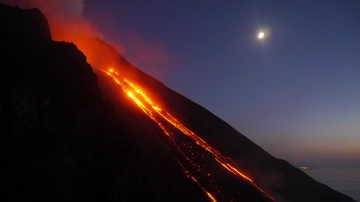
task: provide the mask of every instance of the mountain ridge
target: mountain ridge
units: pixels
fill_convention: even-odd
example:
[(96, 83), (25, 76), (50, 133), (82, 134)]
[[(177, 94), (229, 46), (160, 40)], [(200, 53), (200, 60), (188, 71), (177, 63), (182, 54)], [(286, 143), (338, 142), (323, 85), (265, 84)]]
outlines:
[[(65, 190), (61, 196), (68, 200), (84, 198), (93, 199), (104, 199), (105, 195), (109, 199), (130, 200), (150, 198), (161, 200), (173, 199), (173, 194), (179, 200), (208, 200), (207, 196), (190, 180), (186, 178), (176, 163), (164, 153), (159, 142), (148, 134), (159, 134), (163, 133), (158, 127), (142, 114), (141, 110), (128, 103), (126, 95), (114, 95), (118, 90), (105, 74), (91, 67), (86, 61), (85, 55), (77, 50), (82, 45), (62, 42), (53, 42), (44, 16), (37, 10), (25, 10), (1, 5), (1, 25), (9, 31), (1, 35), (2, 50), (7, 62), (13, 62), (16, 69), (2, 68), (3, 92), (7, 92), (1, 102), (2, 115), (1, 120), (4, 131), (22, 130), (15, 132), (7, 132), (8, 136), (3, 136), (2, 152), (9, 166), (8, 173), (15, 175), (22, 172), (18, 167), (24, 163), (12, 162), (9, 151), (11, 146), (22, 148), (32, 148), (29, 156), (19, 151), (13, 151), (18, 160), (28, 156), (26, 166), (33, 166), (35, 161), (37, 166), (49, 173), (41, 182), (35, 183), (46, 190), (44, 182), (51, 181), (51, 175), (57, 176), (47, 166), (47, 162), (39, 159), (39, 151), (51, 156), (60, 152), (62, 157), (55, 156), (56, 161), (65, 162), (68, 172), (80, 175), (75, 177), (57, 167), (57, 163), (50, 163), (61, 175), (70, 177), (55, 177), (55, 184), (47, 197), (54, 197), (54, 190), (61, 188)], [(315, 181), (285, 161), (276, 159), (226, 123), (201, 106), (170, 89), (160, 82), (134, 67), (129, 63), (109, 45), (94, 38), (100, 46), (116, 52), (118, 59), (115, 63), (119, 63), (123, 74), (140, 84), (159, 101), (161, 105), (177, 117), (192, 130), (236, 162), (236, 165), (279, 201), (354, 201), (349, 198)], [(42, 131), (41, 123), (55, 124), (55, 127), (46, 126), (41, 135), (32, 137), (29, 145), (21, 140), (29, 135), (29, 131)], [(252, 201), (248, 197), (253, 196), (266, 201), (262, 196), (252, 192), (246, 185), (242, 186), (250, 192), (242, 200)], [(164, 162), (180, 175), (175, 177), (171, 172), (161, 169)], [(107, 68), (115, 64), (104, 64), (89, 61), (94, 67)], [(131, 169), (137, 163), (146, 166), (151, 165), (152, 169), (141, 168)], [(54, 150), (45, 146), (44, 141), (62, 149)], [(31, 169), (27, 172), (33, 181), (37, 175)], [(129, 161), (129, 156), (122, 156), (122, 152), (138, 156)], [(120, 158), (128, 162), (128, 167), (124, 170)], [(115, 134), (119, 131), (123, 134), (130, 133), (132, 137), (124, 135), (120, 138)], [(145, 184), (146, 179), (155, 174), (161, 178), (151, 177), (150, 184)], [(12, 197), (16, 197), (16, 189), (9, 188)], [(139, 187), (143, 187), (136, 195), (130, 193)], [(302, 182), (300, 187), (290, 181), (295, 176), (295, 182)], [(92, 176), (100, 185), (91, 185)], [(180, 191), (165, 190), (170, 185)], [(109, 194), (106, 188), (115, 189), (120, 189)], [(13, 179), (2, 175), (7, 183)], [(14, 79), (11, 85), (5, 82), (10, 78)], [(187, 187), (172, 185), (175, 181)], [(40, 196), (41, 190), (35, 189), (36, 196)], [(55, 140), (45, 134), (55, 134)], [(79, 173), (78, 169), (85, 169), (84, 175)], [(103, 96), (113, 101), (114, 105), (104, 99)], [(12, 18), (13, 13), (19, 13), (18, 17)], [(154, 182), (164, 185), (154, 187)], [(106, 176), (106, 180), (101, 180), (99, 176)], [(121, 176), (120, 172), (131, 173)], [(109, 175), (101, 173), (110, 170)], [(133, 128), (140, 124), (143, 128)], [(89, 190), (95, 192), (86, 195)], [(48, 123), (47, 116), (52, 120)], [(25, 182), (31, 185), (31, 180)], [(300, 188), (303, 192), (295, 191)], [(126, 184), (127, 178), (131, 181)], [(177, 179), (168, 180), (169, 177)], [(53, 130), (58, 128), (60, 132)], [(312, 189), (307, 188), (310, 184)], [(19, 19), (14, 21), (8, 19)], [(106, 158), (112, 159), (114, 163)], [(22, 68), (23, 72), (17, 68)], [(112, 178), (116, 178), (115, 183)], [(103, 187), (99, 186), (111, 184)]]

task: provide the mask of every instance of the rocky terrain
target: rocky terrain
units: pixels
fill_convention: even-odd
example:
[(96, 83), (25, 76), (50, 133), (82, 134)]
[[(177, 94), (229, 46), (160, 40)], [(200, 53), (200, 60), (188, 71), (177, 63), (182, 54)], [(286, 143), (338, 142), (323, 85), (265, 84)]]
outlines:
[[(41, 201), (210, 201), (209, 196), (185, 172), (175, 157), (175, 147), (166, 146), (166, 137), (163, 130), (130, 101), (127, 95), (120, 92), (116, 83), (99, 70), (104, 62), (89, 62), (81, 51), (83, 44), (53, 41), (47, 21), (41, 12), (36, 9), (25, 10), (0, 4), (0, 45), (2, 62), (0, 76), (1, 84), (0, 117), (1, 124), (0, 149), (3, 171), (1, 175), (2, 201), (22, 201), (34, 199)], [(355, 201), (314, 180), (285, 161), (275, 158), (220, 119), (202, 107), (168, 88), (160, 82), (131, 65), (109, 45), (96, 38), (91, 38), (100, 48), (101, 52), (109, 51), (118, 56), (117, 62), (123, 75), (142, 85), (165, 109), (176, 117), (185, 125), (232, 160), (237, 167), (277, 201)], [(232, 175), (222, 174), (220, 181), (224, 190), (239, 189), (239, 196), (232, 198), (237, 201), (272, 201), (245, 180), (235, 180)], [(219, 173), (225, 173), (224, 169)]]

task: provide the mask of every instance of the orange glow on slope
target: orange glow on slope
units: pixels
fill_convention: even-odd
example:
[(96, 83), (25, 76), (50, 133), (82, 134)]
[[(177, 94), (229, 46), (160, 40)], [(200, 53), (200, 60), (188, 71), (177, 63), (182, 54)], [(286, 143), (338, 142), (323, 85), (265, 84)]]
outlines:
[[(254, 183), (252, 179), (243, 174), (233, 165), (232, 161), (222, 155), (221, 152), (211, 147), (208, 143), (193, 132), (182, 124), (175, 118), (171, 114), (167, 112), (159, 106), (154, 103), (149, 97), (131, 82), (127, 80), (120, 77), (118, 73), (112, 69), (107, 70), (109, 71), (101, 70), (111, 77), (115, 82), (121, 86), (123, 90), (136, 104), (139, 108), (155, 122), (157, 123), (167, 136), (172, 137), (172, 134), (156, 116), (155, 113), (161, 116), (166, 122), (170, 124), (176, 128), (192, 140), (198, 145), (213, 156), (213, 159), (229, 172), (236, 176), (246, 180), (250, 183), (256, 188), (263, 194), (270, 199), (274, 201), (274, 199), (268, 194)], [(214, 196), (208, 192), (190, 172), (177, 160), (180, 165), (183, 169), (185, 174), (200, 186), (200, 187), (208, 196), (212, 201), (216, 201)], [(195, 168), (197, 168), (197, 172), (201, 172), (201, 165), (198, 164), (190, 157), (176, 145), (175, 140), (172, 140), (174, 144), (177, 148), (179, 153)], [(221, 188), (215, 184), (210, 185), (220, 192)], [(211, 177), (207, 173), (206, 176)], [(205, 165), (202, 166), (206, 167)]]
[[(48, 6), (40, 1), (29, 1), (33, 7), (39, 7), (45, 14), (50, 24), (52, 39), (59, 41), (66, 41), (74, 43), (86, 57), (88, 63), (95, 67), (106, 67), (114, 64), (117, 68), (125, 66), (123, 61), (112, 47), (104, 46), (104, 43), (92, 36), (99, 34), (96, 27), (88, 20), (81, 15), (83, 6), (71, 17), (63, 15), (67, 13), (61, 11), (61, 4), (57, 5)], [(249, 178), (242, 174), (234, 167), (229, 164), (227, 158), (223, 157), (221, 153), (213, 148), (202, 139), (182, 124), (170, 114), (157, 105), (152, 102), (145, 94), (129, 81), (123, 79), (113, 68), (108, 71), (101, 70), (106, 73), (120, 86), (126, 95), (128, 95), (141, 110), (160, 127), (169, 138), (173, 138), (173, 132), (172, 134), (165, 124), (169, 123), (183, 133), (206, 151), (210, 153), (216, 161), (228, 171), (247, 180), (255, 185)], [(189, 155), (179, 147), (180, 146), (171, 139), (181, 155), (199, 172), (203, 172), (205, 166), (195, 162), (193, 158), (194, 154)], [(166, 54), (154, 55), (159, 52), (148, 48), (150, 51), (143, 52), (140, 56), (153, 56), (148, 58), (153, 59), (160, 59), (160, 61), (166, 61)], [(212, 201), (216, 201), (214, 196), (202, 186), (200, 182), (192, 174), (191, 179), (195, 181)], [(220, 190), (214, 182), (210, 188)], [(139, 50), (144, 50), (144, 46), (140, 46)], [(164, 124), (160, 119), (161, 118), (167, 121)], [(132, 75), (129, 69), (127, 76)], [(41, 4), (38, 5), (32, 5), (37, 2)], [(59, 1), (52, 1), (49, 3), (55, 3)], [(206, 173), (205, 176), (211, 176)], [(156, 50), (162, 50), (157, 48)]]
[(199, 187), (203, 190), (212, 201), (215, 202), (217, 201), (214, 196), (207, 191), (206, 190), (205, 188), (201, 186), (201, 184), (197, 181), (195, 177), (193, 177), (189, 171), (185, 168), (179, 160), (175, 158), (183, 170), (187, 177), (191, 179), (196, 183), (197, 183)]
[[(166, 135), (170, 137), (171, 135), (172, 134), (168, 131), (166, 129), (161, 122), (159, 122), (153, 114), (151, 110), (150, 110), (135, 96), (134, 96), (133, 92), (127, 89), (125, 85), (121, 82), (120, 83), (119, 79), (112, 75), (111, 72), (115, 72), (113, 71), (115, 70), (111, 69), (107, 72), (103, 70), (101, 70), (111, 77), (116, 83), (120, 85), (125, 93), (139, 106), (144, 113), (150, 117), (153, 121), (157, 123), (162, 130), (163, 130)], [(116, 71), (115, 73), (118, 75), (119, 75)]]
[(216, 202), (216, 200), (214, 196), (208, 192), (206, 192), (206, 193), (210, 199), (214, 202)]

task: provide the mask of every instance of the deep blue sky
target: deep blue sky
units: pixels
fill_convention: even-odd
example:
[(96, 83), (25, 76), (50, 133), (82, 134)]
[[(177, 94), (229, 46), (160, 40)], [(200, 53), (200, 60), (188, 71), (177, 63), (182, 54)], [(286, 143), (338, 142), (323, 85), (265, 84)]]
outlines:
[[(158, 0), (132, 0), (127, 1), (109, 0), (105, 1), (85, 0), (84, 16), (97, 25), (105, 41), (115, 44), (124, 57), (139, 68), (158, 79), (166, 85), (208, 109), (276, 157), (285, 158), (291, 162), (360, 159), (360, 1), (356, 0), (306, 0), (290, 1), (250, 0), (246, 1), (234, 0), (184, 0), (180, 1)], [(263, 40), (257, 39), (257, 33), (261, 30), (268, 33)]]

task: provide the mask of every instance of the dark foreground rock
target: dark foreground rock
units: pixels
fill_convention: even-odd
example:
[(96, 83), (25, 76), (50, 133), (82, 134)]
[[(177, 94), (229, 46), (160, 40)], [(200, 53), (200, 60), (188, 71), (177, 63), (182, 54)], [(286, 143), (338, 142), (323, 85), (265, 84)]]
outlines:
[[(163, 133), (151, 120), (129, 102), (125, 95), (118, 94), (113, 82), (100, 73), (96, 75), (84, 56), (73, 43), (52, 41), (46, 18), (36, 9), (25, 10), (0, 4), (0, 40), (1, 58), (0, 79), (1, 83), (0, 116), (1, 129), (0, 142), (0, 153), (2, 168), (0, 179), (2, 190), (1, 201), (26, 201), (30, 200), (47, 201), (208, 201), (209, 199), (196, 183), (186, 177), (183, 171), (172, 157), (167, 154), (162, 144), (154, 134)], [(171, 90), (159, 82), (129, 64), (119, 54), (119, 62), (128, 66), (135, 75), (133, 79), (150, 87), (157, 95), (166, 109), (180, 118), (182, 122), (227, 156), (231, 157), (244, 172), (256, 181), (258, 185), (270, 193), (278, 201), (353, 201), (352, 199), (317, 182), (285, 161), (273, 157), (230, 126), (200, 106)], [(250, 185), (245, 183), (240, 185), (245, 192), (239, 201), (269, 201), (263, 195), (255, 193)], [(116, 51), (111, 47), (98, 39), (93, 38), (104, 50)]]
[(0, 39), (1, 58), (0, 79), (1, 83), (0, 116), (1, 129), (0, 142), (0, 150), (2, 170), (0, 181), (2, 189), (0, 201), (26, 201), (30, 200), (45, 201), (172, 201), (207, 200), (205, 194), (190, 180), (183, 175), (182, 170), (162, 151), (158, 151), (161, 146), (154, 138), (149, 138), (148, 134), (155, 133), (158, 129), (145, 117), (124, 105), (118, 105), (116, 110), (113, 104), (103, 98), (98, 88), (97, 77), (93, 72), (84, 55), (71, 43), (52, 41), (46, 19), (38, 9), (25, 10), (0, 4), (0, 24), (1, 28)]

